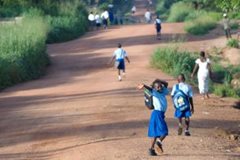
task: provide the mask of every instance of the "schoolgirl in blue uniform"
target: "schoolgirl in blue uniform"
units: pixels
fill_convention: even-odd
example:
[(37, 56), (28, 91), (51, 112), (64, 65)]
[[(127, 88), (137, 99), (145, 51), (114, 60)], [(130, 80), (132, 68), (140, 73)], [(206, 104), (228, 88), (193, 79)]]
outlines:
[(146, 88), (148, 89), (152, 89), (153, 99), (153, 104), (154, 108), (151, 114), (148, 131), (148, 137), (152, 138), (152, 141), (151, 146), (149, 150), (149, 155), (154, 156), (156, 156), (157, 155), (155, 151), (155, 143), (156, 145), (156, 149), (158, 153), (162, 153), (163, 151), (162, 142), (168, 134), (168, 128), (165, 119), (165, 113), (167, 109), (167, 103), (166, 96), (168, 93), (168, 88), (167, 90), (168, 83), (165, 81), (163, 81), (158, 79), (154, 81), (152, 85), (152, 88), (146, 85), (142, 84), (138, 85), (138, 89)]

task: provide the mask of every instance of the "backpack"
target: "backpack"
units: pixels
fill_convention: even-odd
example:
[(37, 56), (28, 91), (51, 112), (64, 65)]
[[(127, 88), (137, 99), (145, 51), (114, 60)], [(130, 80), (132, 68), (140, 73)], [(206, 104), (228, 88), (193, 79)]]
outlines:
[(177, 84), (176, 87), (176, 91), (174, 92), (173, 99), (173, 103), (175, 108), (181, 111), (184, 111), (190, 108), (189, 98), (183, 91), (179, 89), (179, 84)]
[(148, 89), (145, 88), (144, 90), (144, 94), (145, 106), (149, 109), (151, 110), (154, 109), (153, 103), (153, 99), (152, 90)]

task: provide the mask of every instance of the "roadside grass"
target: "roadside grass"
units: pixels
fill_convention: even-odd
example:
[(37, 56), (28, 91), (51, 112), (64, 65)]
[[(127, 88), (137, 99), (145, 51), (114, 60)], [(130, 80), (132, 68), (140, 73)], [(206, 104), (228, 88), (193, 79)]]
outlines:
[[(187, 81), (191, 84), (195, 86), (197, 85), (197, 81), (195, 78), (194, 80), (189, 78), (192, 72), (197, 57), (194, 53), (186, 51), (182, 51), (180, 50), (176, 47), (167, 47), (163, 48), (158, 48), (152, 55), (150, 63), (152, 67), (159, 69), (175, 77), (176, 77), (181, 73), (183, 73), (186, 77)], [(223, 96), (239, 98), (240, 94), (239, 89), (234, 89), (231, 85), (231, 80), (233, 79), (233, 75), (239, 72), (240, 72), (240, 66), (230, 66), (224, 67), (220, 65), (217, 58), (211, 58), (213, 59), (212, 68), (214, 76), (213, 80), (210, 84), (209, 88), (210, 88), (212, 92), (220, 96)]]
[(48, 27), (44, 21), (43, 17), (36, 17), (34, 18), (24, 18), (21, 23), (5, 24), (0, 25), (0, 72), (1, 76), (0, 77), (0, 89), (2, 89), (13, 84), (24, 81), (37, 78), (44, 74), (45, 68), (49, 64), (49, 60), (48, 56), (46, 52), (46, 44), (45, 44), (47, 36)]

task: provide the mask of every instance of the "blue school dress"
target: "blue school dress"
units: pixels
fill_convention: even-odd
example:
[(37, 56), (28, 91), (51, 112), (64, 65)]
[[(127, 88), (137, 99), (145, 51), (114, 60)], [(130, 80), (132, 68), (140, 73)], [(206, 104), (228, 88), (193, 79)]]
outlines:
[(168, 135), (168, 128), (165, 119), (165, 113), (167, 109), (167, 103), (166, 96), (168, 93), (168, 92), (167, 88), (165, 88), (160, 92), (159, 92), (154, 89), (153, 90), (153, 100), (154, 110), (152, 111), (149, 123), (148, 133), (148, 137), (159, 137)]

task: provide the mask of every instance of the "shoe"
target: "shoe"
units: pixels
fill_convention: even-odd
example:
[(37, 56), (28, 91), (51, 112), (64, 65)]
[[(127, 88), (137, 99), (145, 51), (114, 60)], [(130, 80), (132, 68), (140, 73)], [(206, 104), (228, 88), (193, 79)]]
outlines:
[(164, 151), (163, 150), (162, 143), (159, 141), (157, 141), (156, 144), (156, 149), (159, 154), (163, 153)]
[(183, 131), (182, 127), (179, 127), (178, 130), (178, 135), (182, 135), (182, 131)]
[(185, 136), (191, 136), (190, 132), (187, 130), (185, 132)]
[(123, 77), (126, 77), (126, 73), (124, 71), (122, 74)]
[(156, 152), (155, 151), (155, 150), (150, 148), (149, 151), (149, 155), (152, 156), (157, 156)]
[(121, 81), (122, 80), (121, 76), (118, 76), (118, 80)]

